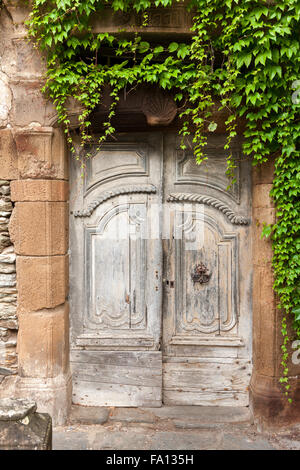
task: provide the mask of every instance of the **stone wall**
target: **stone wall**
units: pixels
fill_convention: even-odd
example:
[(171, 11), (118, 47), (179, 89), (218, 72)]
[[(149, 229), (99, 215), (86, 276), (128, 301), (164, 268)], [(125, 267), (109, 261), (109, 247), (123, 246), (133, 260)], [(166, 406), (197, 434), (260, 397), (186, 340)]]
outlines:
[(9, 222), (13, 208), (10, 196), (10, 182), (7, 180), (0, 180), (0, 384), (6, 377), (17, 373), (17, 357), (16, 350), (18, 325), (17, 316), (16, 264), (15, 263), (16, 258), (8, 229)]
[[(41, 88), (44, 80), (45, 64), (40, 53), (27, 38), (27, 30), (24, 23), (30, 11), (29, 3), (22, 0), (3, 0), (3, 7), (0, 11), (0, 310), (0, 398), (11, 397), (27, 397), (37, 402), (39, 411), (46, 411), (53, 417), (54, 423), (62, 423), (66, 418), (71, 400), (71, 379), (69, 366), (68, 323), (68, 156), (66, 149), (64, 132), (56, 126), (57, 117), (54, 105), (42, 95)], [(16, 339), (18, 356), (16, 358)]]
[(271, 240), (261, 236), (263, 223), (272, 224), (276, 221), (276, 211), (274, 202), (269, 196), (272, 186), (274, 171), (274, 162), (270, 160), (253, 170), (253, 217), (252, 230), (253, 252), (253, 357), (253, 373), (250, 388), (250, 401), (255, 421), (262, 429), (271, 426), (280, 426), (300, 421), (300, 368), (299, 364), (293, 364), (291, 359), (293, 354), (292, 343), (296, 335), (292, 328), (292, 316), (288, 317), (288, 328), (290, 341), (288, 345), (289, 353), (289, 359), (288, 363), (289, 373), (290, 393), (293, 403), (289, 404), (279, 380), (282, 375), (281, 353), (281, 347), (283, 340), (281, 332), (281, 323), (284, 313), (277, 308), (278, 301), (273, 289), (274, 278), (272, 266), (272, 245)]

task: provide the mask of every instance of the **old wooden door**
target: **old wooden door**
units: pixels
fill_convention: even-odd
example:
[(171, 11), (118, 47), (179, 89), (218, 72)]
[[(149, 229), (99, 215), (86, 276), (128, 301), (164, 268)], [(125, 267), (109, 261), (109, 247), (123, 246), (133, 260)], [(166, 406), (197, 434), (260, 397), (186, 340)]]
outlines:
[(246, 162), (241, 162), (238, 148), (234, 151), (237, 164), (235, 185), (228, 190), (225, 172), (225, 154), (218, 139), (214, 139), (207, 149), (209, 158), (202, 166), (196, 166), (191, 151), (182, 151), (175, 133), (140, 133), (119, 135), (116, 142), (103, 144), (100, 151), (93, 145), (84, 180), (80, 176), (80, 169), (76, 163), (71, 163), (70, 283), (71, 339), (71, 363), (73, 374), (73, 403), (100, 406), (161, 406), (162, 402), (173, 404), (218, 404), (231, 405), (248, 403), (247, 388), (250, 376), (251, 272), (248, 217), (250, 211), (249, 168)]
[[(161, 213), (162, 193), (162, 134), (119, 135), (117, 142), (104, 144), (99, 152), (96, 145), (91, 148), (92, 157), (88, 163), (84, 182), (80, 177), (80, 166), (74, 161), (71, 166), (72, 178), (71, 204), (70, 251), (71, 362), (73, 373), (73, 402), (87, 405), (160, 406), (162, 399), (162, 364), (160, 347), (162, 299), (162, 249), (160, 233), (156, 231), (160, 221), (156, 216)], [(154, 208), (157, 221), (152, 234), (148, 234), (150, 218)]]
[(179, 142), (175, 134), (168, 134), (164, 141), (164, 207), (167, 208), (163, 233), (164, 256), (163, 333), (162, 349), (163, 355), (163, 388), (164, 404), (204, 405), (248, 405), (248, 388), (251, 372), (251, 254), (249, 223), (251, 200), (250, 185), (251, 169), (248, 162), (242, 160), (239, 145), (232, 149), (236, 164), (236, 182), (229, 190), (226, 174), (226, 153), (223, 149), (224, 139), (217, 136), (209, 140), (206, 152), (208, 159), (198, 166), (191, 150), (183, 151), (179, 149)]

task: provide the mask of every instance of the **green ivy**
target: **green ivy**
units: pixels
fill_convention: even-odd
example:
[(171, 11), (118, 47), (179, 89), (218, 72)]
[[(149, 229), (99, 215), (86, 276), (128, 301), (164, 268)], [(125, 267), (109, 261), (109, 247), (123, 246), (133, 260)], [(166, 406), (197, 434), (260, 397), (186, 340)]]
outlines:
[[(190, 43), (169, 42), (159, 45), (150, 43), (143, 38), (143, 29), (147, 24), (149, 7), (170, 7), (177, 0), (113, 0), (109, 3), (105, 0), (32, 0), (32, 11), (29, 23), (30, 34), (47, 54), (47, 77), (44, 90), (56, 105), (59, 121), (65, 125), (68, 141), (72, 145), (67, 108), (68, 99), (75, 97), (82, 106), (80, 121), (81, 148), (91, 139), (89, 115), (102, 98), (104, 86), (110, 85), (112, 103), (98, 145), (115, 132), (111, 123), (121, 89), (129, 90), (141, 84), (155, 84), (164, 89), (173, 90), (181, 111), (182, 127), (180, 131), (183, 149), (189, 137), (193, 140), (196, 158), (199, 163), (204, 159), (207, 130), (213, 132), (217, 126), (213, 119), (213, 106), (216, 101), (220, 103), (219, 108), (227, 111), (226, 129), (228, 137), (225, 147), (228, 151), (227, 172), (229, 179), (234, 182), (234, 161), (230, 153), (230, 140), (236, 136), (237, 119), (245, 119), (243, 152), (252, 159), (254, 165), (266, 162), (270, 157), (275, 159), (275, 177), (271, 193), (276, 205), (276, 224), (263, 228), (263, 235), (272, 237), (274, 254), (273, 263), (275, 278), (274, 288), (279, 297), (279, 307), (286, 312), (281, 326), (284, 339), (282, 347), (283, 384), (287, 395), (289, 390), (287, 360), (287, 315), (293, 315), (295, 332), (300, 338), (300, 238), (299, 227), (300, 217), (299, 112), (300, 94), (295, 88), (299, 85), (300, 73), (299, 65), (300, 5), (298, 0), (191, 0), (187, 7), (193, 15), (193, 36)], [(104, 7), (109, 4), (115, 10), (133, 10), (141, 16), (141, 32), (131, 36), (127, 34), (92, 34), (91, 17), (95, 14), (101, 16)], [(110, 48), (120, 60), (110, 65), (103, 60), (103, 48)], [(81, 152), (75, 154), (82, 164)]]

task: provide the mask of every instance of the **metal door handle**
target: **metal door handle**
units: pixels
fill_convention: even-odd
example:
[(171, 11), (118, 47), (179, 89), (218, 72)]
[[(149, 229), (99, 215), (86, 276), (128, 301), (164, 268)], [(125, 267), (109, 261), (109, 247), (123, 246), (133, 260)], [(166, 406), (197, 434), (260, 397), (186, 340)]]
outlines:
[(196, 265), (191, 273), (191, 278), (194, 284), (197, 282), (201, 283), (199, 284), (207, 283), (209, 280), (211, 276), (211, 273), (205, 265), (201, 261), (201, 263)]

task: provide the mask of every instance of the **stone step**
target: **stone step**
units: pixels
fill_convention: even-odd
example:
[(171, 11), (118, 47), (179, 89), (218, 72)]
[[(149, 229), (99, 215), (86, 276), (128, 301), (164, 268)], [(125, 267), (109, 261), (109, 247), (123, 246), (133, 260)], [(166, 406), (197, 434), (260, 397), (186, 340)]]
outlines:
[(185, 429), (197, 429), (213, 427), (223, 424), (238, 423), (251, 423), (251, 414), (248, 407), (200, 406), (163, 406), (160, 408), (147, 408), (101, 407), (86, 407), (73, 405), (71, 410), (70, 419), (70, 423), (91, 424), (103, 424), (107, 422), (116, 423), (116, 422), (125, 423), (148, 423), (152, 424), (156, 423), (171, 422), (175, 427)]
[(72, 405), (69, 418), (69, 422), (73, 424), (73, 423), (84, 424), (104, 424), (108, 419), (110, 411), (110, 408), (106, 407), (89, 407), (74, 405)]
[(249, 422), (251, 419), (249, 407), (212, 406), (165, 406), (156, 409), (142, 408), (142, 410), (149, 411), (151, 410), (159, 419), (171, 419), (177, 421), (198, 422), (202, 424), (221, 423), (236, 423)]

